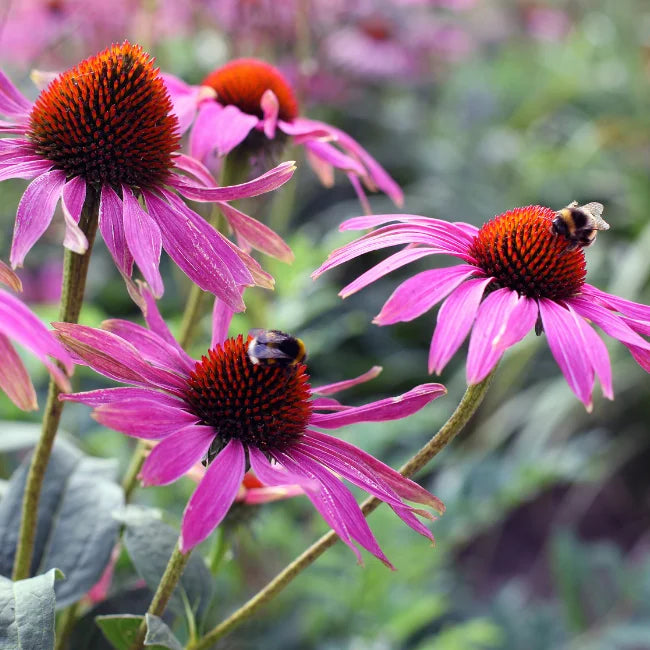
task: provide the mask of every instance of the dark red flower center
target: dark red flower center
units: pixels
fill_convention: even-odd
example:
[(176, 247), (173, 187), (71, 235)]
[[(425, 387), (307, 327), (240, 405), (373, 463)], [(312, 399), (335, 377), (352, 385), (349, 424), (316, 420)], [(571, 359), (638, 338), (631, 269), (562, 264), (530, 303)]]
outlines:
[(279, 104), (279, 118), (286, 121), (292, 120), (298, 116), (298, 103), (293, 90), (289, 83), (277, 68), (265, 62), (255, 59), (236, 59), (209, 74), (203, 81), (203, 85), (213, 88), (217, 94), (217, 100), (224, 105), (234, 105), (243, 112), (262, 118), (263, 114), (260, 104), (262, 97), (266, 90), (271, 90), (277, 97)]
[(546, 298), (554, 300), (561, 300), (579, 293), (585, 280), (586, 270), (584, 254), (581, 248), (569, 249), (570, 241), (552, 231), (552, 223), (555, 213), (551, 209), (540, 206), (529, 206), (511, 210), (487, 222), (479, 231), (470, 249), (470, 253), (485, 272), (495, 278), (498, 286), (515, 290), (520, 294), (533, 298)]
[(199, 417), (203, 423), (214, 428), (217, 434), (213, 447), (221, 447), (233, 438), (266, 452), (283, 448), (295, 441), (305, 432), (311, 413), (309, 376), (305, 365), (300, 363), (289, 365), (252, 363), (247, 353), (247, 347), (252, 338), (245, 341), (241, 334), (210, 350), (197, 364), (188, 381), (188, 389), (185, 397), (190, 411)]
[(81, 176), (88, 182), (99, 184), (107, 183), (119, 188), (120, 183), (135, 187), (155, 187), (165, 182), (173, 165), (172, 154), (179, 147), (178, 120), (171, 112), (172, 106), (167, 91), (151, 57), (138, 46), (124, 42), (88, 59), (57, 77), (39, 96), (32, 110), (27, 136), (34, 144), (38, 154), (53, 162), (56, 169), (63, 170), (69, 178)]

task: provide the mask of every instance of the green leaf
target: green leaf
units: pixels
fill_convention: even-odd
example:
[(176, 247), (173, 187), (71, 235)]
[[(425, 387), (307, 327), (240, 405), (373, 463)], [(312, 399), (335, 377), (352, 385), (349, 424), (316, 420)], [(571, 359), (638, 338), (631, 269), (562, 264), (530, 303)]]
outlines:
[[(152, 590), (156, 589), (178, 540), (179, 532), (162, 521), (157, 511), (139, 506), (128, 506), (119, 517), (125, 525), (124, 542), (130, 557), (138, 573)], [(211, 600), (213, 591), (213, 581), (209, 570), (200, 555), (194, 554), (190, 558), (177, 587), (172, 595), (169, 605), (176, 613), (185, 613), (184, 596), (199, 619)]]
[(15, 582), (0, 576), (0, 650), (48, 650), (54, 647), (55, 639), (55, 604), (54, 583), (57, 578), (63, 578), (62, 573), (56, 569), (52, 569), (45, 574), (28, 579)]
[[(69, 444), (57, 440), (45, 476), (40, 500), (31, 574), (39, 574), (57, 566), (65, 573), (66, 581), (56, 585), (57, 607), (61, 608), (78, 600), (97, 582), (108, 562), (119, 532), (119, 524), (111, 514), (124, 505), (122, 488), (110, 479), (116, 470), (113, 462), (86, 456)], [(11, 477), (6, 493), (0, 504), (0, 575), (11, 575), (17, 540), (24, 490), (29, 464), (28, 458)]]
[(182, 645), (162, 619), (156, 616), (147, 613), (145, 618), (147, 622), (147, 632), (145, 640), (145, 646), (159, 646), (168, 650), (182, 650)]

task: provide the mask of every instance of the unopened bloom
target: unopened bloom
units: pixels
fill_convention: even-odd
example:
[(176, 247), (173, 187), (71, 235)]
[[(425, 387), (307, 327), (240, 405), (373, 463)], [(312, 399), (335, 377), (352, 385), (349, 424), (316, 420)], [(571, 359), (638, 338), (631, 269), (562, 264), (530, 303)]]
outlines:
[(568, 239), (554, 233), (551, 227), (555, 212), (547, 207), (530, 206), (511, 210), (494, 218), (479, 229), (470, 224), (410, 215), (382, 215), (349, 219), (341, 225), (341, 231), (381, 227), (331, 253), (328, 259), (313, 275), (317, 276), (325, 271), (367, 252), (397, 245), (406, 246), (366, 272), (343, 289), (339, 295), (346, 297), (396, 269), (432, 254), (447, 254), (461, 259), (464, 264), (419, 272), (398, 286), (374, 320), (376, 324), (387, 325), (416, 318), (442, 301), (429, 351), (429, 372), (440, 373), (471, 331), (467, 363), (467, 382), (473, 384), (482, 381), (496, 365), (506, 349), (518, 342), (534, 327), (539, 334), (544, 329), (551, 350), (571, 389), (590, 411), (594, 379), (598, 376), (604, 397), (613, 398), (611, 368), (606, 347), (592, 327), (591, 322), (627, 346), (635, 359), (646, 371), (650, 371), (650, 344), (641, 335), (650, 335), (650, 307), (608, 294), (585, 282), (586, 266), (583, 248), (572, 249)]
[[(210, 464), (184, 511), (180, 550), (187, 551), (205, 539), (222, 520), (239, 493), (247, 465), (266, 486), (299, 485), (330, 526), (361, 559), (355, 542), (389, 565), (354, 498), (338, 477), (344, 478), (386, 502), (408, 526), (430, 539), (433, 535), (414, 515), (433, 516), (405, 504), (402, 499), (423, 503), (441, 512), (443, 507), (436, 497), (357, 447), (315, 429), (333, 429), (360, 422), (375, 422), (404, 418), (446, 392), (440, 384), (423, 384), (400, 396), (357, 407), (344, 406), (330, 397), (314, 397), (305, 364), (253, 364), (248, 355), (246, 337), (226, 338), (230, 314), (216, 304), (212, 347), (198, 362), (190, 358), (172, 337), (149, 294), (145, 292), (147, 329), (122, 320), (106, 321), (101, 329), (58, 323), (59, 337), (78, 360), (102, 374), (132, 386), (67, 395), (62, 398), (93, 405), (95, 418), (101, 424), (138, 438), (160, 440), (147, 457), (140, 474), (145, 485), (165, 485), (188, 473), (200, 459)], [(325, 395), (356, 382), (351, 381), (318, 389)]]
[(252, 156), (276, 144), (283, 146), (288, 136), (296, 143), (304, 145), (310, 163), (325, 185), (333, 185), (333, 168), (344, 170), (365, 206), (367, 201), (362, 185), (371, 190), (382, 190), (399, 206), (403, 201), (403, 193), (396, 183), (371, 155), (346, 133), (326, 123), (301, 117), (298, 102), (292, 87), (276, 67), (257, 59), (236, 59), (210, 73), (199, 87), (189, 85), (170, 75), (163, 75), (183, 131), (193, 123), (190, 138), (190, 152), (196, 159), (206, 162), (212, 154), (222, 157), (239, 147), (245, 147)]
[[(19, 409), (26, 410), (35, 410), (37, 406), (36, 394), (31, 380), (23, 363), (10, 341), (13, 340), (32, 352), (46, 367), (61, 390), (71, 390), (66, 374), (71, 375), (74, 365), (70, 356), (52, 333), (19, 299), (4, 289), (0, 289), (0, 388)], [(10, 268), (0, 261), (0, 285), (4, 284), (15, 291), (21, 291), (21, 281)], [(64, 370), (57, 366), (56, 361), (60, 363)]]
[(273, 283), (256, 262), (191, 210), (177, 194), (196, 200), (217, 202), (229, 219), (236, 219), (242, 229), (256, 230), (258, 223), (223, 202), (264, 193), (284, 184), (293, 174), (293, 165), (286, 162), (254, 181), (231, 187), (212, 187), (212, 177), (197, 160), (178, 154), (179, 138), (178, 125), (164, 84), (149, 55), (139, 47), (125, 42), (86, 60), (55, 78), (32, 105), (0, 71), (0, 113), (10, 117), (10, 122), (0, 122), (0, 133), (16, 136), (0, 140), (0, 179), (19, 178), (32, 179), (18, 206), (10, 259), (13, 267), (21, 266), (28, 251), (46, 230), (60, 199), (66, 226), (64, 246), (78, 253), (85, 253), (89, 244), (78, 224), (88, 193), (99, 199), (99, 229), (122, 275), (130, 279), (135, 262), (156, 295), (162, 295), (163, 283), (158, 267), (162, 247), (184, 272), (204, 290), (210, 291), (238, 310), (243, 308), (240, 287)]

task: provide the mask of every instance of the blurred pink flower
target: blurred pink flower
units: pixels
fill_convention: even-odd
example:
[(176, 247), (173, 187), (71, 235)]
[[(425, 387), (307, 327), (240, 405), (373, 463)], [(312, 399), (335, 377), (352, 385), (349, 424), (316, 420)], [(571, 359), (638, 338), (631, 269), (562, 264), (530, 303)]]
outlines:
[[(387, 503), (406, 524), (429, 539), (433, 536), (415, 515), (432, 518), (432, 514), (406, 505), (402, 499), (425, 504), (440, 512), (444, 508), (436, 497), (359, 448), (312, 428), (336, 429), (360, 422), (376, 422), (405, 418), (446, 392), (440, 384), (423, 384), (400, 396), (381, 400), (359, 407), (344, 406), (330, 397), (315, 397), (304, 364), (253, 363), (246, 352), (251, 337), (226, 338), (232, 312), (216, 301), (212, 347), (198, 362), (190, 358), (173, 338), (160, 315), (151, 294), (144, 291), (145, 316), (149, 329), (121, 320), (106, 321), (101, 329), (62, 323), (56, 324), (60, 337), (79, 363), (86, 364), (101, 374), (132, 386), (65, 395), (61, 398), (92, 405), (97, 422), (132, 436), (159, 441), (147, 458), (140, 474), (145, 485), (167, 485), (184, 475), (203, 458), (210, 465), (184, 510), (180, 548), (184, 553), (205, 539), (223, 519), (239, 493), (248, 463), (262, 483), (270, 487), (299, 485), (337, 535), (361, 558), (355, 541), (390, 567), (353, 496), (340, 480), (341, 476)], [(363, 379), (363, 377), (318, 389), (325, 396)]]
[[(37, 398), (32, 382), (22, 361), (10, 341), (15, 341), (33, 353), (45, 366), (62, 391), (70, 391), (70, 385), (65, 374), (71, 375), (74, 365), (70, 356), (43, 323), (17, 298), (4, 289), (0, 289), (0, 388), (19, 409), (26, 410), (37, 410)], [(21, 291), (21, 282), (12, 270), (0, 261), (0, 283), (8, 286), (15, 291)], [(60, 363), (64, 369), (63, 371), (51, 359)]]
[(263, 272), (257, 262), (209, 225), (179, 197), (217, 203), (238, 232), (249, 233), (258, 246), (287, 257), (291, 252), (275, 233), (229, 205), (227, 201), (263, 194), (284, 184), (293, 174), (293, 163), (285, 163), (246, 184), (216, 188), (209, 172), (197, 160), (178, 154), (178, 124), (163, 82), (149, 55), (139, 47), (126, 43), (114, 46), (58, 76), (32, 105), (0, 71), (0, 112), (11, 119), (0, 123), (0, 133), (19, 137), (0, 139), (0, 180), (22, 178), (31, 180), (18, 206), (10, 259), (13, 267), (21, 266), (28, 252), (48, 227), (60, 200), (66, 225), (64, 246), (78, 253), (85, 253), (89, 243), (78, 225), (89, 188), (99, 193), (99, 229), (121, 274), (129, 280), (135, 263), (158, 297), (164, 290), (159, 264), (162, 247), (195, 283), (239, 310), (244, 309), (240, 288), (257, 284), (272, 286), (272, 278)]
[(326, 262), (314, 273), (315, 277), (332, 268), (368, 252), (398, 245), (407, 245), (360, 276), (340, 292), (341, 297), (347, 297), (392, 271), (429, 255), (444, 254), (460, 258), (464, 264), (420, 272), (404, 282), (395, 290), (374, 320), (378, 326), (413, 320), (443, 300), (429, 353), (429, 372), (440, 373), (471, 331), (467, 363), (467, 382), (473, 384), (482, 381), (496, 365), (507, 348), (521, 340), (531, 329), (544, 330), (552, 353), (573, 392), (591, 410), (594, 379), (598, 377), (605, 398), (613, 399), (611, 368), (606, 347), (591, 327), (592, 322), (628, 347), (634, 358), (646, 371), (650, 371), (650, 343), (639, 335), (650, 335), (650, 307), (615, 297), (585, 283), (586, 265), (582, 248), (571, 248), (567, 239), (553, 232), (551, 225), (556, 213), (547, 207), (530, 206), (511, 210), (487, 222), (480, 230), (470, 224), (444, 221), (420, 216), (395, 214), (353, 218), (341, 224), (341, 230), (353, 230), (384, 226), (330, 253)]
[(367, 201), (361, 182), (370, 190), (382, 190), (399, 206), (403, 201), (403, 193), (397, 184), (370, 154), (346, 133), (326, 123), (301, 117), (297, 100), (293, 89), (276, 67), (257, 59), (238, 59), (230, 62), (208, 75), (201, 86), (191, 86), (171, 75), (163, 75), (183, 132), (192, 125), (190, 137), (190, 151), (192, 156), (206, 162), (212, 155), (225, 156), (236, 148), (246, 147), (252, 157), (277, 144), (283, 146), (287, 137), (291, 137), (294, 143), (304, 145), (310, 163), (323, 183), (328, 186), (334, 184), (333, 169), (341, 169), (347, 174), (366, 209)]

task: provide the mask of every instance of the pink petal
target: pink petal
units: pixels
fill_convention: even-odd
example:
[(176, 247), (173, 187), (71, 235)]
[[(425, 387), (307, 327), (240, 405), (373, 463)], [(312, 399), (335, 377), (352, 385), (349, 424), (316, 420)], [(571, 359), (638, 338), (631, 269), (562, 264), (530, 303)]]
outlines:
[(341, 381), (322, 386), (311, 390), (312, 394), (324, 395), (330, 395), (371, 380), (378, 376), (382, 370), (382, 366), (373, 366), (371, 369), (355, 378)]
[(99, 228), (103, 238), (118, 268), (125, 277), (129, 278), (132, 274), (133, 262), (133, 257), (130, 252), (127, 245), (123, 222), (123, 208), (122, 201), (110, 186), (104, 184), (101, 189), (99, 213)]
[(161, 439), (192, 424), (198, 424), (199, 418), (180, 408), (175, 408), (157, 400), (133, 398), (129, 400), (104, 404), (96, 408), (93, 413), (93, 417), (102, 425), (128, 435), (144, 439)]
[(12, 269), (5, 264), (0, 260), (0, 282), (8, 286), (12, 289), (17, 292), (22, 292), (22, 283), (20, 279)]
[(440, 374), (448, 362), (461, 345), (472, 327), (477, 311), (485, 290), (492, 278), (467, 280), (451, 293), (438, 312), (437, 323), (431, 343), (428, 366), (429, 372)]
[(66, 231), (63, 245), (70, 250), (79, 254), (84, 254), (88, 247), (88, 242), (85, 235), (78, 225), (85, 201), (86, 193), (86, 182), (82, 177), (78, 176), (67, 182), (63, 188), (62, 193), (62, 209), (66, 226)]
[(514, 291), (503, 288), (490, 293), (483, 301), (479, 307), (470, 340), (467, 362), (467, 384), (479, 383), (491, 372), (501, 358), (506, 349), (518, 342), (533, 328), (537, 319), (538, 310), (537, 303), (532, 299), (521, 297)]
[(342, 298), (346, 298), (391, 272), (408, 264), (429, 255), (445, 252), (438, 248), (406, 246), (408, 247), (391, 255), (361, 275), (355, 280), (342, 289), (339, 294)]
[(221, 202), (219, 207), (230, 225), (238, 236), (242, 237), (256, 250), (285, 262), (292, 262), (295, 258), (290, 248), (279, 235), (262, 223), (225, 203)]
[(16, 87), (7, 76), (0, 69), (0, 113), (12, 117), (19, 117), (26, 116), (31, 110), (32, 104)]
[(251, 466), (255, 474), (261, 482), (271, 486), (290, 485), (296, 485), (301, 487), (301, 489), (308, 489), (317, 492), (320, 490), (320, 483), (316, 480), (307, 478), (303, 475), (290, 472), (286, 468), (279, 464), (272, 464), (266, 456), (258, 449), (251, 446), (248, 450)]
[(351, 407), (343, 411), (332, 413), (312, 413), (310, 424), (325, 428), (338, 428), (361, 422), (377, 422), (404, 418), (418, 411), (431, 401), (447, 393), (444, 385), (432, 383), (430, 384), (422, 384), (399, 396), (388, 398), (357, 407)]
[(197, 86), (192, 86), (187, 84), (173, 75), (166, 73), (161, 73), (164, 82), (173, 105), (173, 111), (179, 122), (179, 132), (182, 134), (189, 128), (194, 118), (201, 96), (201, 88)]
[(28, 373), (22, 361), (5, 334), (0, 333), (0, 357), (2, 361), (0, 365), (0, 390), (4, 391), (12, 402), (20, 409), (26, 411), (38, 409), (36, 393)]
[(263, 113), (263, 129), (264, 133), (268, 139), (274, 139), (278, 120), (279, 106), (278, 98), (272, 90), (268, 89), (262, 95), (260, 103)]
[(27, 188), (18, 206), (10, 257), (12, 267), (21, 266), (27, 253), (48, 227), (51, 221), (65, 182), (65, 172), (58, 170), (54, 170), (45, 173), (33, 180)]
[(41, 175), (51, 170), (53, 164), (49, 161), (31, 156), (27, 159), (12, 161), (0, 162), (0, 181), (13, 178), (32, 179)]
[(446, 509), (440, 500), (415, 482), (403, 476), (398, 472), (352, 444), (324, 433), (311, 430), (308, 430), (304, 436), (309, 439), (310, 444), (318, 444), (324, 448), (333, 450), (337, 453), (343, 455), (352, 462), (359, 458), (378, 475), (401, 497), (410, 501), (423, 504), (431, 507), (441, 515)]
[(207, 167), (193, 157), (178, 153), (174, 154), (174, 167), (190, 174), (207, 187), (212, 187), (217, 183)]
[(206, 188), (191, 183), (179, 176), (172, 176), (169, 184), (177, 188), (181, 194), (187, 198), (202, 202), (227, 201), (257, 196), (275, 190), (292, 178), (295, 168), (295, 161), (287, 161), (277, 166), (268, 172), (248, 182), (231, 186)]
[(387, 325), (402, 321), (410, 321), (426, 312), (443, 299), (469, 277), (477, 274), (477, 268), (469, 265), (459, 265), (453, 267), (428, 270), (419, 273), (400, 284), (383, 306), (381, 311), (372, 321), (379, 325)]
[(164, 292), (163, 281), (159, 269), (160, 258), (162, 247), (162, 238), (160, 229), (152, 217), (144, 211), (127, 186), (122, 185), (123, 203), (123, 222), (126, 241), (130, 251), (143, 276), (151, 288), (155, 297), (160, 297)]
[(361, 555), (352, 542), (355, 541), (383, 562), (389, 568), (394, 569), (380, 548), (361, 511), (352, 494), (331, 472), (298, 451), (291, 449), (286, 453), (277, 453), (278, 460), (290, 471), (294, 473), (301, 473), (309, 478), (317, 480), (320, 484), (320, 489), (316, 492), (305, 487), (305, 492), (323, 518), (334, 530), (343, 542), (351, 548), (357, 557), (358, 561), (362, 563)]
[(592, 407), (592, 389), (594, 378), (594, 374), (590, 360), (586, 353), (575, 342), (582, 340), (582, 332), (574, 313), (552, 301), (547, 299), (539, 299), (541, 318), (551, 351), (566, 378), (570, 388), (585, 405), (589, 412)]
[(279, 128), (288, 135), (295, 136), (298, 140), (299, 138), (322, 139), (332, 139), (329, 129), (325, 128), (320, 124), (307, 119), (298, 117), (290, 122), (280, 120), (278, 123)]
[(305, 147), (311, 154), (335, 168), (354, 173), (362, 176), (365, 175), (365, 169), (358, 161), (343, 153), (330, 144), (325, 142), (317, 141), (310, 141), (305, 143)]
[(349, 171), (347, 175), (350, 182), (361, 204), (363, 210), (365, 214), (372, 214), (372, 209), (363, 186), (358, 176)]
[(183, 517), (180, 542), (180, 551), (186, 552), (208, 537), (224, 518), (235, 499), (245, 472), (245, 453), (242, 445), (237, 439), (232, 439), (212, 462), (209, 466), (204, 477), (187, 504)]
[(242, 142), (259, 122), (259, 117), (242, 112), (242, 111), (234, 105), (228, 105), (224, 107), (215, 102), (205, 102), (200, 108), (191, 133), (190, 142), (190, 149), (191, 155), (202, 161), (211, 151), (216, 150), (218, 156), (224, 156)]
[(305, 150), (308, 164), (316, 175), (323, 186), (329, 188), (333, 187), (335, 182), (334, 167), (323, 159), (319, 157), (314, 153), (308, 149)]
[(86, 404), (93, 407), (97, 407), (106, 404), (125, 402), (132, 400), (148, 400), (167, 405), (173, 408), (179, 409), (183, 408), (186, 404), (183, 399), (177, 398), (155, 389), (139, 387), (118, 387), (116, 388), (102, 389), (72, 394), (65, 394), (60, 396), (61, 401), (71, 401)]
[(603, 304), (629, 317), (645, 321), (650, 321), (650, 306), (645, 305), (624, 299), (602, 291), (591, 285), (585, 284), (582, 289), (582, 293), (597, 298)]
[(206, 425), (190, 424), (166, 437), (153, 447), (142, 468), (140, 475), (143, 485), (166, 485), (175, 481), (186, 473), (195, 463), (200, 461), (206, 454), (215, 437), (214, 429)]
[(213, 308), (211, 349), (212, 348), (224, 343), (228, 336), (228, 332), (234, 311), (230, 307), (217, 298), (215, 298)]

